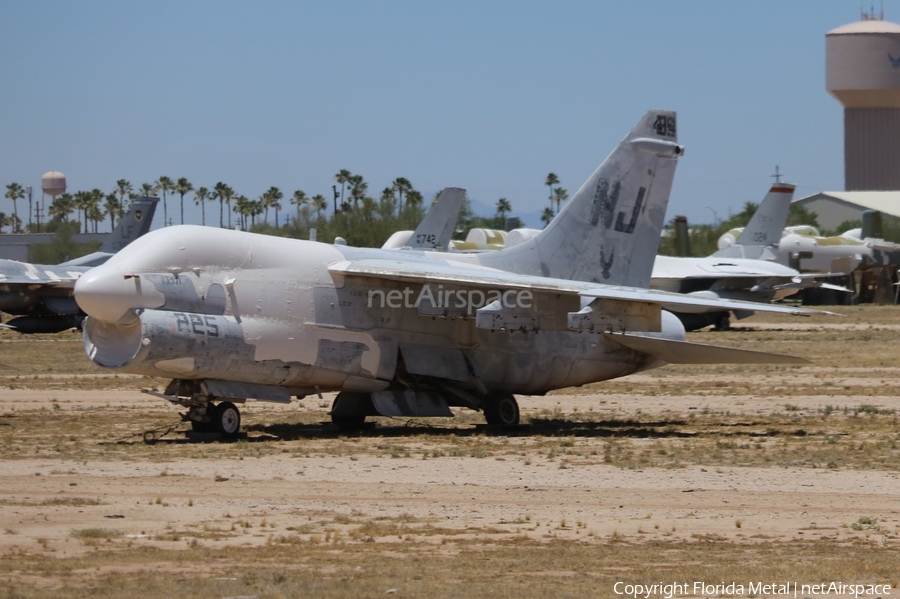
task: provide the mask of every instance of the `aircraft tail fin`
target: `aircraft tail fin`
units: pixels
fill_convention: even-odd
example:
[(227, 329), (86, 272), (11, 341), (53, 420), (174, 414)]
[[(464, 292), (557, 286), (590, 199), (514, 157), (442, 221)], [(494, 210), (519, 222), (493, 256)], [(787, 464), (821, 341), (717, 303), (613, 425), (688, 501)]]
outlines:
[(776, 183), (770, 190), (735, 243), (739, 245), (750, 246), (769, 246), (779, 242), (786, 225), (791, 202), (794, 194), (795, 185), (784, 183)]
[(466, 193), (466, 189), (449, 187), (443, 190), (433, 202), (427, 213), (415, 230), (406, 245), (413, 249), (424, 250), (447, 250), (453, 234)]
[(110, 236), (101, 247), (99, 251), (112, 254), (117, 252), (136, 239), (149, 231), (159, 198), (155, 197), (141, 197), (132, 201), (131, 206)]
[(483, 265), (522, 274), (648, 288), (662, 229), (678, 156), (683, 155), (683, 148), (677, 144), (675, 111), (652, 110), (647, 112), (544, 230), (532, 239), (510, 248), (482, 255), (479, 260)]

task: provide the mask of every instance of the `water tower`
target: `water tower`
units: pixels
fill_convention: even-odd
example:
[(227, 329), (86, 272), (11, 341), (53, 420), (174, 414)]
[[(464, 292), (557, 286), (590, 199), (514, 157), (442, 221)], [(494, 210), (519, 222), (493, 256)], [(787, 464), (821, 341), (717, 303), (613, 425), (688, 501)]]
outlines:
[(876, 19), (870, 15), (863, 15), (863, 20), (834, 29), (826, 34), (826, 88), (844, 107), (844, 133), (845, 187), (846, 191), (900, 190), (900, 25)]
[(56, 171), (51, 171), (46, 173), (42, 177), (42, 198), (40, 210), (38, 217), (38, 227), (40, 230), (40, 220), (41, 216), (44, 212), (44, 195), (48, 195), (55, 199), (58, 196), (66, 192), (66, 179), (64, 174)]
[(66, 179), (64, 174), (56, 171), (50, 171), (42, 176), (42, 190), (45, 195), (49, 195), (54, 198), (66, 192)]

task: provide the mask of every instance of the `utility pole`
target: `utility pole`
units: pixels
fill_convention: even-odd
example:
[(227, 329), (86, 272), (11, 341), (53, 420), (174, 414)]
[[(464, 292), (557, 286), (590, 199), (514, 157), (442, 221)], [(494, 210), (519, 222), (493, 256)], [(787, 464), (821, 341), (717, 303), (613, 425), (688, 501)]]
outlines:
[[(43, 210), (39, 202), (38, 204), (34, 206), (34, 214), (37, 225), (37, 232), (39, 233), (41, 229), (41, 219)], [(29, 219), (31, 219), (31, 215), (29, 213)]]
[(32, 229), (32, 186), (28, 186), (24, 189), (26, 189), (28, 195), (29, 209), (28, 214), (29, 212), (29, 232), (33, 232)]

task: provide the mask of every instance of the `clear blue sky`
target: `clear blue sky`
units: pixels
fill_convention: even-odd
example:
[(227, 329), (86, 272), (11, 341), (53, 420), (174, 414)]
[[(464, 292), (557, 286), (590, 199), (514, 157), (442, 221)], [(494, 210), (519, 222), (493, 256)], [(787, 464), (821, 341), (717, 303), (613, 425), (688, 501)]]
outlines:
[[(56, 169), (67, 175), (70, 191), (99, 187), (107, 193), (121, 177), (138, 186), (162, 176), (187, 177), (197, 188), (223, 181), (253, 199), (274, 184), (288, 196), (296, 189), (329, 196), (334, 174), (343, 167), (364, 176), (374, 197), (395, 178), (403, 175), (428, 197), (446, 185), (467, 187), (470, 198), (489, 206), (506, 196), (516, 212), (539, 211), (547, 204), (546, 173), (553, 171), (572, 194), (649, 107), (678, 110), (680, 140), (688, 149), (677, 170), (667, 218), (685, 213), (692, 222), (711, 222), (713, 208), (721, 218), (764, 196), (776, 163), (800, 195), (843, 188), (843, 124), (841, 107), (825, 90), (825, 32), (860, 18), (859, 0), (759, 1), (750, 2), (634, 0), (603, 1), (377, 0), (293, 1), (0, 1), (0, 82), (0, 185), (16, 182), (39, 189), (42, 173)], [(885, 20), (900, 21), (900, 0), (884, 0)], [(1, 199), (0, 211), (12, 212), (9, 200)]]

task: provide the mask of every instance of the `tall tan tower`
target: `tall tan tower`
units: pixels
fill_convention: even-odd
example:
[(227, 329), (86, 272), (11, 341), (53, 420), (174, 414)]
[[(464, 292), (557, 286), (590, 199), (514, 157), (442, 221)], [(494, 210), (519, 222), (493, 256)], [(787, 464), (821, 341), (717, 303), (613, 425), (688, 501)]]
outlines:
[(826, 88), (844, 107), (844, 123), (845, 187), (846, 191), (900, 190), (900, 25), (864, 16), (864, 20), (837, 28), (826, 34)]

